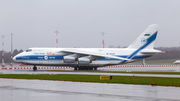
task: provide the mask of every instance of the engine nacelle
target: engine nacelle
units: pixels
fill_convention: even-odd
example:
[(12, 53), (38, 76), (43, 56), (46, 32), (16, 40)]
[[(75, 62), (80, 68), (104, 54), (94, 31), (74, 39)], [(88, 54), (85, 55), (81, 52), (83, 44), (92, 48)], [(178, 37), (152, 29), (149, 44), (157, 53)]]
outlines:
[(78, 64), (90, 64), (91, 62), (91, 60), (87, 58), (78, 58)]
[(71, 56), (64, 56), (63, 59), (64, 62), (67, 63), (74, 63), (76, 60), (76, 58)]

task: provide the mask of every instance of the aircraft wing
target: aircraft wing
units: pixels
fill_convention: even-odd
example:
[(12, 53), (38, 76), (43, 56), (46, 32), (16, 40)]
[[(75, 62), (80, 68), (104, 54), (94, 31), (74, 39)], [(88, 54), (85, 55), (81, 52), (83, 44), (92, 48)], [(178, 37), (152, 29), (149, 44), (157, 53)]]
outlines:
[(130, 60), (130, 59), (118, 57), (115, 56), (102, 54), (94, 52), (81, 50), (77, 49), (66, 49), (59, 52), (69, 53), (82, 55), (89, 56), (97, 57), (102, 58), (102, 57), (111, 58), (123, 60)]

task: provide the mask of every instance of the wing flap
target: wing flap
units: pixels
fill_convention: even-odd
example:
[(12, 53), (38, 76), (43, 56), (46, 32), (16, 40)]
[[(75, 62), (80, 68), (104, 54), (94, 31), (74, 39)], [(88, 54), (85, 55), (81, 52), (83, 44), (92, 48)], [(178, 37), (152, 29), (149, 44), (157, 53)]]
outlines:
[(66, 50), (62, 50), (61, 52), (70, 53), (78, 54), (90, 56), (89, 55), (96, 57), (100, 57), (101, 58), (102, 57), (111, 58), (123, 60), (130, 60), (130, 59), (118, 57), (115, 56), (102, 54), (94, 52), (81, 50), (77, 49), (64, 49)]

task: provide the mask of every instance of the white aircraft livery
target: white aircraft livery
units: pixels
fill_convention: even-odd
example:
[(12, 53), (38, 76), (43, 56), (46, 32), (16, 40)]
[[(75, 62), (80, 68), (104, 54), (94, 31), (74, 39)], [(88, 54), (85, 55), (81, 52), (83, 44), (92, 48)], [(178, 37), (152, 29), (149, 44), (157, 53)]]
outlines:
[(23, 52), (15, 56), (13, 59), (16, 62), (30, 65), (34, 65), (33, 69), (37, 71), (37, 66), (69, 66), (74, 67), (74, 70), (97, 70), (98, 66), (99, 67), (114, 65), (118, 65), (127, 63), (135, 61), (146, 58), (158, 53), (161, 53), (161, 51), (157, 50), (154, 49), (154, 45), (158, 31), (158, 27), (160, 27), (156, 24), (152, 24), (128, 47), (126, 48), (30, 48)]

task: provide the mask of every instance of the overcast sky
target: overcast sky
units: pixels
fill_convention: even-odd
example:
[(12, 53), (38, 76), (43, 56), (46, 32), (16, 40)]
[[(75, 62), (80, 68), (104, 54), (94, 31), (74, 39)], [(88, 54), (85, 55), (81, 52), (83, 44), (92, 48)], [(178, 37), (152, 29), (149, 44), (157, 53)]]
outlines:
[[(5, 51), (10, 51), (10, 34), (13, 33), (13, 49), (22, 49), (24, 50), (31, 47), (56, 47), (56, 36), (55, 31), (57, 30), (60, 32), (58, 37), (59, 41), (58, 47), (102, 47), (102, 37), (101, 33), (104, 32), (105, 34), (104, 38), (105, 40), (105, 47), (109, 47), (110, 45), (119, 46), (128, 46), (151, 24), (159, 24), (160, 26), (159, 31), (155, 45), (157, 47), (176, 47), (180, 46), (180, 0), (0, 0), (0, 36), (4, 35), (5, 47)], [(1, 37), (0, 42), (3, 42)], [(0, 43), (0, 49), (2, 46)]]

